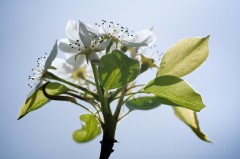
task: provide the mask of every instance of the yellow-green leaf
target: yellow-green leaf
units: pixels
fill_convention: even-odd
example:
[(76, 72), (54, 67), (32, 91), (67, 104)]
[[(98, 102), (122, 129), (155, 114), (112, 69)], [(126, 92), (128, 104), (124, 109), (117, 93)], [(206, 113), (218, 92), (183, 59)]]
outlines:
[[(18, 119), (20, 119), (26, 115), (28, 113), (35, 110), (40, 108), (44, 105), (50, 101), (47, 97), (45, 97), (42, 90), (42, 86), (38, 88), (27, 100), (21, 107), (19, 112), (19, 116)], [(46, 87), (46, 92), (51, 95), (59, 95), (63, 93), (68, 91), (69, 89), (65, 86), (59, 83), (49, 83)]]
[(82, 124), (82, 128), (75, 131), (74, 130), (73, 137), (73, 138), (76, 142), (81, 143), (87, 142), (92, 140), (98, 136), (101, 132), (101, 127), (100, 123), (96, 118), (96, 117), (91, 114), (84, 114), (80, 116), (80, 120), (81, 120), (86, 123), (83, 126)]
[(136, 79), (136, 78), (139, 74), (140, 69), (139, 62), (136, 60), (130, 58), (121, 51), (119, 50), (115, 50), (110, 53), (102, 57), (101, 60), (103, 64), (103, 66), (99, 68), (99, 73), (102, 84), (106, 90), (108, 90), (122, 87)]
[(202, 101), (201, 95), (194, 91), (194, 90), (188, 83), (181, 79), (177, 77), (171, 76), (161, 76), (149, 82), (145, 87), (143, 92), (148, 93), (154, 94), (156, 96), (166, 99), (171, 102), (176, 104), (176, 105), (190, 109), (194, 111), (199, 111), (203, 108), (205, 107)]
[(208, 36), (204, 38), (190, 38), (184, 39), (178, 42), (171, 47), (165, 54), (162, 59), (157, 75), (157, 77), (165, 75), (170, 75), (174, 76), (181, 77), (190, 73), (198, 67), (207, 59), (208, 55), (208, 46), (209, 36)]
[(140, 97), (132, 99), (127, 102), (126, 101), (126, 105), (129, 109), (130, 110), (148, 110), (153, 109), (161, 105), (161, 103), (159, 99), (159, 97), (151, 96), (146, 96), (144, 97)]
[(208, 138), (201, 130), (199, 126), (199, 122), (198, 121), (196, 112), (193, 111), (185, 108), (179, 107), (173, 107), (175, 114), (179, 119), (189, 126), (198, 137), (203, 140), (207, 142), (211, 142)]

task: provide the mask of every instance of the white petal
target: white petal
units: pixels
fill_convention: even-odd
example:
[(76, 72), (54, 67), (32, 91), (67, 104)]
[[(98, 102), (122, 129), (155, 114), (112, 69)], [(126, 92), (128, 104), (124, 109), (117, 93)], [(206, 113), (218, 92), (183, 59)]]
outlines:
[(91, 37), (94, 38), (97, 36), (97, 37), (101, 36), (102, 33), (100, 29), (98, 28), (96, 28), (90, 25), (85, 25), (86, 28), (89, 32)]
[(130, 42), (126, 40), (122, 40), (121, 43), (123, 45), (129, 47), (137, 47), (148, 46), (146, 44), (142, 43), (136, 43)]
[(71, 76), (72, 73), (70, 73), (58, 70), (51, 70), (48, 72), (50, 72), (59, 77), (66, 80), (67, 79)]
[(65, 58), (67, 59), (71, 57), (72, 56), (74, 55), (71, 53), (64, 52)]
[(75, 56), (75, 55), (72, 56), (66, 60), (67, 63), (72, 66), (72, 71), (75, 72), (79, 67), (85, 63), (86, 63), (86, 60), (85, 55), (80, 54), (80, 55)]
[[(73, 46), (68, 39), (60, 39), (59, 42), (59, 49), (63, 51), (63, 52), (72, 53), (76, 53), (81, 52), (77, 49), (80, 49), (74, 45)], [(71, 45), (70, 47), (70, 43)]]
[(69, 20), (66, 27), (66, 33), (69, 39), (75, 42), (80, 39), (78, 32), (77, 25), (76, 27), (76, 22), (72, 20)]
[(137, 34), (133, 37), (132, 42), (139, 43), (144, 43), (148, 45), (154, 43), (156, 39), (156, 37), (153, 33), (152, 31), (145, 29), (147, 30), (144, 30), (140, 32), (136, 33)]
[(107, 48), (111, 41), (111, 39), (106, 39), (108, 40), (105, 40), (97, 46), (97, 51), (101, 51)]
[(84, 23), (80, 21), (79, 22), (79, 35), (84, 46), (90, 47), (91, 43), (91, 40), (89, 32), (86, 27)]
[(45, 72), (48, 68), (50, 68), (51, 65), (54, 59), (56, 58), (58, 50), (57, 44), (57, 40), (56, 40), (52, 50), (47, 59), (46, 60), (44, 68)]
[(93, 63), (97, 65), (102, 65), (102, 64), (99, 58), (95, 52), (94, 52), (90, 55), (89, 60), (90, 61)]
[(53, 66), (58, 70), (56, 72), (60, 73), (58, 72), (67, 73), (71, 73), (72, 71), (72, 67), (66, 63), (66, 60), (59, 58), (57, 58), (53, 61), (52, 66)]
[(130, 47), (136, 47), (147, 46), (155, 42), (156, 38), (156, 37), (153, 33), (152, 31), (148, 30), (143, 30), (143, 31), (136, 33), (133, 38), (129, 38), (129, 37), (124, 38), (121, 42), (122, 44), (127, 46)]

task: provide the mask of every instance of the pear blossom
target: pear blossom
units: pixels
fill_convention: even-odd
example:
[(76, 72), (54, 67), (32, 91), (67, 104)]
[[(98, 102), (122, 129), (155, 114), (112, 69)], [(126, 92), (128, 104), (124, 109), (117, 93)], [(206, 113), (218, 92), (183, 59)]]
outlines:
[(84, 59), (84, 55), (80, 55), (76, 57), (75, 56), (68, 53), (65, 53), (65, 59), (60, 58), (56, 58), (53, 62), (52, 65), (57, 69), (53, 71), (58, 75), (58, 76), (70, 82), (78, 84), (82, 86), (87, 84), (85, 79), (89, 77), (91, 77), (90, 72), (87, 67), (85, 57)]
[[(47, 58), (46, 56), (38, 58), (37, 62), (38, 64), (38, 66), (37, 67), (32, 69), (33, 73), (33, 75), (31, 76), (29, 76), (29, 80), (33, 80), (35, 82), (32, 84), (28, 84), (31, 89), (34, 85), (36, 87), (32, 90), (28, 96), (30, 96), (33, 92), (44, 84), (47, 78), (47, 72), (50, 68), (54, 59), (56, 58), (58, 49), (57, 45), (57, 41), (56, 41), (51, 52)], [(46, 52), (45, 55), (47, 55)]]
[(60, 49), (65, 52), (70, 53), (74, 53), (78, 55), (82, 54), (86, 56), (86, 59), (91, 61), (92, 62), (99, 63), (100, 60), (99, 59), (96, 53), (97, 52), (99, 52), (103, 50), (110, 44), (110, 40), (108, 39), (97, 38), (93, 37), (91, 33), (88, 31), (87, 27), (83, 22), (79, 21), (79, 27), (77, 27), (76, 22), (72, 20), (69, 20), (66, 27), (67, 39), (60, 39), (59, 46)]
[(92, 35), (103, 38), (104, 39), (110, 39), (115, 42), (117, 43), (120, 42), (123, 46), (130, 47), (137, 47), (148, 46), (155, 42), (156, 38), (156, 37), (151, 30), (147, 29), (144, 30), (136, 33), (137, 34), (133, 34), (133, 30), (131, 33), (127, 27), (120, 26), (119, 23), (115, 24), (116, 23), (111, 22), (107, 24), (106, 20), (102, 20), (102, 24), (101, 25), (96, 23), (94, 24), (98, 27), (96, 28), (95, 28), (89, 25), (85, 25), (88, 27), (86, 27)]
[(130, 53), (130, 57), (137, 60), (141, 63), (141, 71), (139, 72), (143, 72), (149, 69), (150, 68), (158, 68), (158, 66), (160, 62), (161, 56), (162, 58), (162, 53), (156, 50), (156, 45), (153, 45), (153, 48), (152, 46), (150, 47), (132, 48), (128, 49), (129, 53)]

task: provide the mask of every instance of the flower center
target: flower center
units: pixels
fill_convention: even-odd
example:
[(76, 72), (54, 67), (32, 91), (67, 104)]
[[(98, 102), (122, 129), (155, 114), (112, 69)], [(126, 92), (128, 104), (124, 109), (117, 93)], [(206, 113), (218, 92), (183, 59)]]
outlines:
[(103, 35), (101, 36), (105, 36), (107, 38), (112, 38), (114, 42), (115, 41), (119, 41), (120, 39), (120, 41), (124, 38), (129, 37), (133, 37), (133, 30), (131, 34), (130, 33), (128, 28), (126, 27), (120, 26), (120, 24), (118, 23), (116, 24), (113, 22), (112, 21), (108, 22), (106, 20), (102, 20), (102, 23), (101, 24), (95, 23), (96, 26), (103, 31)]
[(37, 67), (33, 68), (32, 67), (33, 75), (28, 77), (28, 79), (34, 81), (34, 83), (30, 84), (27, 85), (32, 88), (35, 85), (46, 76), (46, 71), (48, 70), (45, 70), (45, 66), (46, 58), (47, 53), (46, 52), (44, 57), (39, 57), (37, 60), (37, 65), (38, 63)]

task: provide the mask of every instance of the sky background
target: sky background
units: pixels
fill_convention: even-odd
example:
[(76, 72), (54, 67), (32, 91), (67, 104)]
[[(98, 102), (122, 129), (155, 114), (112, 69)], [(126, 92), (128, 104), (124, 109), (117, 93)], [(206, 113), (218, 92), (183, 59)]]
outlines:
[[(201, 127), (213, 142), (212, 144), (206, 143), (198, 139), (192, 131), (174, 116), (172, 109), (168, 106), (162, 106), (156, 109), (144, 112), (140, 111), (134, 112), (121, 122), (117, 129), (116, 138), (120, 143), (116, 144), (111, 159), (131, 159), (135, 158), (142, 159), (211, 159), (215, 158), (222, 159), (240, 159), (240, 126), (239, 122), (240, 102), (239, 92), (240, 88), (239, 82), (240, 78), (240, 52), (240, 23), (239, 19), (240, 11), (240, 2), (236, 0), (197, 0), (170, 0), (166, 1), (158, 0), (123, 0), (119, 1), (95, 0), (82, 1), (78, 0), (47, 0), (35, 1), (0, 0), (0, 36), (1, 56), (0, 60), (1, 76), (1, 84), (0, 148), (0, 159), (51, 159), (55, 158), (62, 159), (97, 159), (100, 151), (100, 137), (86, 144), (77, 144), (72, 139), (72, 132), (81, 126), (79, 115), (84, 111), (73, 105), (62, 102), (51, 102), (43, 108), (29, 114), (17, 122), (18, 111), (30, 90), (27, 78), (32, 74), (31, 69), (36, 66), (36, 59), (45, 53), (50, 51), (56, 39), (65, 37), (65, 27), (69, 19), (81, 20), (91, 25), (104, 19), (120, 23), (135, 31), (139, 31), (156, 25), (155, 32), (158, 38), (155, 44), (160, 52), (164, 52), (174, 43), (181, 39), (189, 37), (204, 37), (211, 34), (209, 45), (209, 59), (194, 72), (184, 77), (197, 91), (201, 93), (206, 107), (198, 115)], [(155, 74), (154, 70), (141, 79), (144, 83), (150, 80)]]

